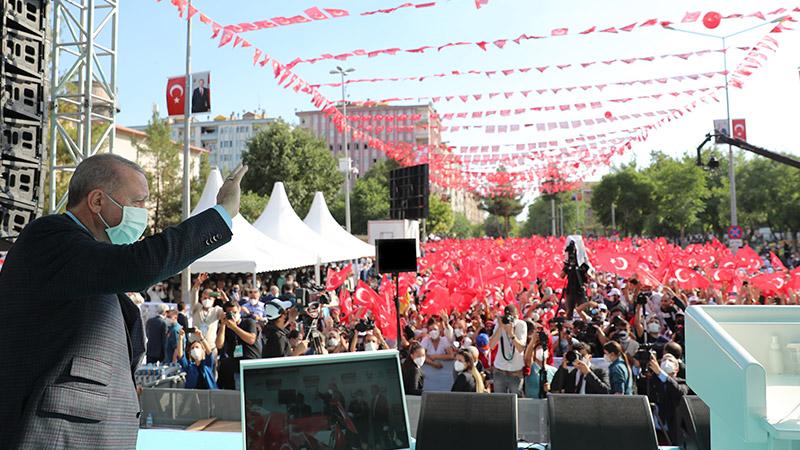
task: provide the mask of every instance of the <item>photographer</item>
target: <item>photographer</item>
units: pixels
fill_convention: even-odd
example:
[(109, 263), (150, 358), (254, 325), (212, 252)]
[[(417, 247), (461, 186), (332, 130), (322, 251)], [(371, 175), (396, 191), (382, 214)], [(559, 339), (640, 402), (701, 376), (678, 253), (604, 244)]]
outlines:
[[(545, 362), (549, 352), (546, 353), (548, 341), (548, 335), (538, 324), (534, 331), (525, 350), (524, 359), (525, 366), (530, 368), (530, 374), (526, 376), (524, 389), (526, 398), (545, 398), (541, 395), (550, 391), (550, 386), (557, 369), (553, 366), (549, 365)], [(541, 384), (542, 376), (542, 367), (545, 371), (545, 382), (543, 388)]]
[[(664, 345), (670, 340), (662, 334), (664, 328), (657, 316), (649, 316), (645, 318), (644, 313), (644, 307), (647, 301), (647, 297), (643, 299), (644, 303), (637, 298), (634, 323), (634, 328), (637, 340), (641, 344), (653, 344), (658, 357), (662, 354)], [(640, 297), (645, 294), (639, 294)]]
[(585, 286), (589, 280), (589, 271), (591, 270), (581, 236), (568, 236), (565, 251), (566, 255), (562, 272), (561, 277), (568, 279), (564, 293), (566, 300), (566, 317), (568, 320), (572, 319), (575, 307), (583, 304), (586, 300)]
[(679, 362), (672, 354), (664, 353), (660, 365), (655, 355), (651, 354), (651, 358), (648, 363), (647, 390), (649, 401), (655, 404), (658, 417), (662, 430), (666, 429), (667, 434), (671, 442), (677, 442), (678, 434), (676, 418), (676, 410), (682, 399), (688, 392), (688, 387), (684, 379), (678, 377)]
[(499, 346), (499, 352), (494, 361), (494, 367), (493, 380), (495, 393), (513, 393), (520, 397), (524, 397), (523, 384), (524, 353), (526, 348), (527, 334), (527, 324), (518, 318), (518, 312), (515, 305), (509, 304), (504, 309), (504, 314), (497, 321), (489, 345), (491, 349)]
[(290, 330), (287, 328), (290, 321), (290, 311), (293, 311), (296, 319), (296, 310), (292, 307), (292, 303), (278, 300), (271, 300), (265, 306), (265, 317), (268, 321), (263, 331), (262, 358), (270, 358), (302, 355), (308, 350), (308, 342), (304, 340), (300, 340), (299, 333), (296, 338), (297, 342), (294, 347), (290, 341)]
[(214, 356), (212, 350), (203, 336), (203, 333), (198, 329), (193, 329), (193, 334), (196, 338), (189, 346), (189, 354), (191, 359), (188, 361), (184, 354), (185, 340), (185, 332), (182, 328), (178, 333), (178, 343), (176, 351), (177, 357), (177, 361), (181, 366), (182, 370), (186, 372), (186, 376), (185, 389), (219, 389), (214, 378)]
[(591, 354), (589, 346), (583, 343), (579, 343), (574, 345), (572, 350), (563, 358), (561, 365), (554, 375), (551, 385), (551, 392), (558, 393), (583, 394), (610, 394), (610, 388), (608, 374), (604, 369), (591, 366)]
[(218, 382), (221, 389), (238, 389), (239, 362), (243, 359), (258, 359), (262, 353), (260, 331), (255, 321), (248, 318), (242, 319), (240, 306), (235, 301), (229, 301), (224, 306), (225, 318), (221, 320), (216, 339), (216, 347), (219, 353), (219, 359)]

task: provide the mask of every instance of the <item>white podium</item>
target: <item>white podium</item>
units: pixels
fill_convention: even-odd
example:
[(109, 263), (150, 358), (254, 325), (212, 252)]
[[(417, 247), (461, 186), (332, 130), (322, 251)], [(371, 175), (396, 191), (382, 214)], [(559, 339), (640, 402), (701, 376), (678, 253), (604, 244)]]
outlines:
[(686, 313), (686, 351), (687, 383), (710, 408), (711, 442), (712, 450), (800, 450), (800, 346), (790, 344), (800, 344), (800, 306), (691, 306)]

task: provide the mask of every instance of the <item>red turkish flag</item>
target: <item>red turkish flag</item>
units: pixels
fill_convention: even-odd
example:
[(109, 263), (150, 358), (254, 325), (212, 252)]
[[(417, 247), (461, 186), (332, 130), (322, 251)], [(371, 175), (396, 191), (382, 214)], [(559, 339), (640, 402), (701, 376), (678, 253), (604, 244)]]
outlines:
[(167, 108), (169, 116), (173, 116), (184, 115), (185, 111), (185, 91), (186, 81), (185, 76), (178, 76), (180, 77), (169, 78), (167, 84), (166, 90)]
[(381, 301), (380, 296), (368, 285), (359, 279), (354, 295), (354, 303), (360, 306), (363, 306), (369, 309), (373, 309), (373, 305), (378, 305)]
[(747, 140), (746, 129), (746, 124), (745, 119), (733, 119), (732, 122), (733, 137), (740, 140), (745, 141)]
[(780, 259), (773, 253), (775, 252), (770, 252), (770, 258), (771, 264), (774, 270), (777, 271), (784, 271), (788, 270), (786, 268)]
[(710, 282), (692, 269), (684, 267), (679, 267), (673, 270), (674, 277), (677, 281), (679, 287), (683, 289), (693, 289), (697, 288), (704, 289), (710, 286)]
[(325, 12), (326, 12), (335, 18), (344, 17), (349, 15), (349, 12), (345, 10), (339, 9), (329, 8), (325, 8)]
[(341, 286), (352, 272), (352, 263), (338, 272), (332, 269), (328, 269), (326, 280), (326, 291), (331, 291), (335, 290)]
[(316, 20), (325, 20), (329, 18), (317, 7), (313, 7), (308, 9), (304, 11), (311, 19)]
[(758, 275), (750, 279), (750, 284), (760, 289), (766, 295), (782, 292), (786, 287), (785, 275), (781, 273), (765, 274)]
[(346, 289), (343, 289), (339, 296), (339, 302), (340, 310), (342, 315), (342, 319), (346, 318), (352, 311), (352, 300), (350, 296), (350, 292)]

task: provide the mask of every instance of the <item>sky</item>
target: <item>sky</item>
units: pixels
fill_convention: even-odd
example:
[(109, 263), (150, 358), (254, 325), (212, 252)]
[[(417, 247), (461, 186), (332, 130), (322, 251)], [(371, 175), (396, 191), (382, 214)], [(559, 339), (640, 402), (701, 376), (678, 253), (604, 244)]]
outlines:
[[(521, 96), (486, 98), (488, 93), (590, 85), (722, 71), (724, 62), (720, 52), (683, 59), (674, 58), (630, 64), (596, 64), (586, 69), (576, 68), (580, 62), (653, 56), (721, 48), (721, 40), (655, 28), (630, 33), (579, 35), (506, 44), (505, 48), (468, 46), (416, 54), (385, 55), (297, 65), (295, 73), (311, 83), (337, 81), (329, 72), (337, 65), (355, 69), (354, 78), (409, 76), (459, 70), (499, 70), (509, 68), (552, 66), (542, 73), (536, 70), (510, 76), (465, 76), (419, 81), (350, 84), (348, 99), (357, 100), (397, 97), (484, 94), (480, 101), (435, 103), (440, 114), (604, 101), (601, 109), (580, 112), (531, 112), (517, 116), (458, 120), (444, 125), (519, 124), (602, 117), (606, 112), (616, 115), (668, 109), (688, 104), (692, 99), (685, 95), (615, 104), (607, 100), (723, 86), (723, 77), (641, 86), (623, 86)], [(527, 34), (548, 35), (552, 29), (566, 27), (576, 31), (595, 25), (600, 29), (654, 18), (679, 22), (687, 11), (718, 11), (722, 14), (764, 12), (798, 5), (773, 0), (745, 1), (740, 0), (651, 2), (614, 0), (592, 1), (493, 0), (477, 11), (472, 0), (441, 0), (436, 7), (363, 17), (354, 13), (400, 5), (401, 0), (296, 0), (290, 1), (194, 0), (194, 6), (222, 25), (300, 14), (308, 7), (347, 9), (352, 16), (245, 33), (243, 37), (283, 62), (356, 49), (407, 48), (461, 41), (490, 41)], [(120, 2), (118, 74), (120, 125), (145, 125), (155, 104), (164, 112), (166, 77), (185, 73), (186, 30), (169, 1)], [(797, 124), (800, 89), (800, 32), (780, 34), (781, 49), (740, 89), (730, 88), (731, 118), (746, 118), (748, 142), (770, 149), (800, 155), (800, 147), (792, 130)], [(307, 96), (277, 87), (270, 69), (252, 65), (252, 49), (218, 48), (209, 28), (195, 19), (192, 40), (192, 71), (211, 70), (212, 115), (264, 109), (268, 115), (296, 123), (295, 111), (313, 109)], [(713, 119), (725, 118), (724, 91), (719, 91), (720, 103), (710, 103), (650, 134), (648, 141), (635, 143), (631, 151), (614, 159), (614, 165), (635, 162), (647, 166), (653, 149), (676, 155), (692, 152), (712, 128)], [(535, 131), (492, 135), (481, 131), (444, 133), (443, 140), (454, 146), (497, 145), (515, 152), (511, 145), (619, 129), (654, 121), (650, 119), (536, 135)], [(707, 30), (700, 22), (680, 28), (723, 36), (762, 23), (757, 18), (725, 21), (717, 30)], [(729, 39), (730, 47), (753, 45), (771, 29), (769, 25)], [(731, 70), (745, 53), (734, 49), (727, 53)], [(340, 99), (340, 88), (320, 88), (329, 99)], [(574, 68), (559, 70), (555, 65), (572, 63)], [(600, 170), (589, 178), (598, 179), (608, 170)]]

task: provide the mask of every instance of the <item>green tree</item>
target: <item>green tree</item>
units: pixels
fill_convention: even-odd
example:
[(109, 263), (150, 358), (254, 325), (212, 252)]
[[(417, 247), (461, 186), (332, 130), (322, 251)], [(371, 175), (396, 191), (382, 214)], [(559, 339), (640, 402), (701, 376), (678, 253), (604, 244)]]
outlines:
[(512, 220), (506, 216), (502, 216), (490, 215), (484, 222), (483, 226), (485, 235), (494, 238), (504, 238), (515, 237), (519, 235), (519, 224), (516, 220)]
[(152, 232), (157, 233), (172, 225), (179, 223), (181, 218), (181, 199), (180, 146), (171, 140), (169, 123), (159, 118), (158, 114), (155, 110), (145, 131), (146, 135), (143, 141), (134, 143), (135, 147), (145, 158), (146, 163), (144, 168), (147, 175), (150, 193), (150, 201), (152, 205)]
[(426, 223), (427, 233), (432, 233), (438, 236), (449, 236), (451, 232), (454, 222), (454, 218), (450, 203), (442, 199), (438, 195), (432, 194), (429, 197), (429, 217)]
[(274, 183), (280, 181), (284, 183), (289, 200), (297, 213), (302, 217), (309, 210), (315, 191), (320, 191), (328, 198), (333, 198), (343, 185), (344, 175), (338, 171), (336, 161), (323, 141), (313, 136), (308, 130), (297, 127), (293, 128), (282, 121), (277, 121), (266, 126), (255, 135), (248, 144), (248, 148), (242, 155), (244, 164), (248, 165), (249, 169), (242, 182), (243, 190), (250, 191), (263, 196), (271, 193)]
[(615, 216), (617, 229), (627, 234), (639, 235), (643, 232), (648, 215), (652, 214), (653, 197), (655, 187), (651, 181), (641, 173), (636, 171), (635, 166), (626, 166), (603, 177), (598, 185), (593, 188), (591, 206), (599, 220), (606, 227), (612, 227), (612, 202), (615, 206)]
[[(507, 237), (510, 236), (512, 219), (518, 215), (523, 211), (524, 207), (519, 196), (501, 195), (498, 196), (482, 198), (480, 203), (479, 208), (487, 212), (492, 216), (498, 217), (503, 224), (502, 234)], [(511, 192), (510, 186), (504, 185), (500, 185), (500, 192)], [(500, 167), (497, 172), (505, 172), (504, 168)], [(487, 231), (489, 226), (494, 226), (494, 223), (487, 225)]]
[(207, 153), (202, 153), (199, 158), (199, 176), (192, 178), (190, 187), (191, 193), (191, 209), (194, 209), (199, 201), (206, 182), (210, 173), (211, 167), (210, 168), (209, 158)]
[(252, 223), (256, 221), (263, 211), (269, 201), (269, 197), (252, 192), (246, 192), (241, 195), (240, 209), (240, 213), (248, 222)]
[(367, 234), (368, 221), (375, 220), (388, 219), (390, 206), (389, 191), (388, 183), (382, 183), (380, 179), (376, 177), (368, 178), (366, 177), (357, 181), (352, 192), (351, 203), (351, 226), (353, 234)]
[(536, 198), (528, 207), (528, 216), (526, 221), (522, 224), (519, 235), (528, 237), (534, 235), (548, 236), (552, 234), (552, 224), (551, 197), (555, 202), (556, 224), (557, 234), (561, 229), (561, 216), (563, 211), (563, 234), (570, 234), (576, 231), (577, 226), (575, 205), (572, 196), (572, 192), (565, 192), (552, 195), (543, 195)]
[(659, 153), (655, 153), (653, 163), (644, 172), (652, 181), (655, 187), (653, 196), (654, 202), (648, 221), (648, 227), (653, 234), (663, 235), (680, 234), (682, 238), (687, 230), (699, 223), (700, 214), (705, 207), (705, 202), (709, 194), (702, 168), (688, 160), (678, 161)]
[(465, 239), (473, 237), (473, 226), (467, 218), (465, 214), (460, 212), (453, 213), (453, 224), (451, 228), (451, 234), (455, 237), (461, 239)]

